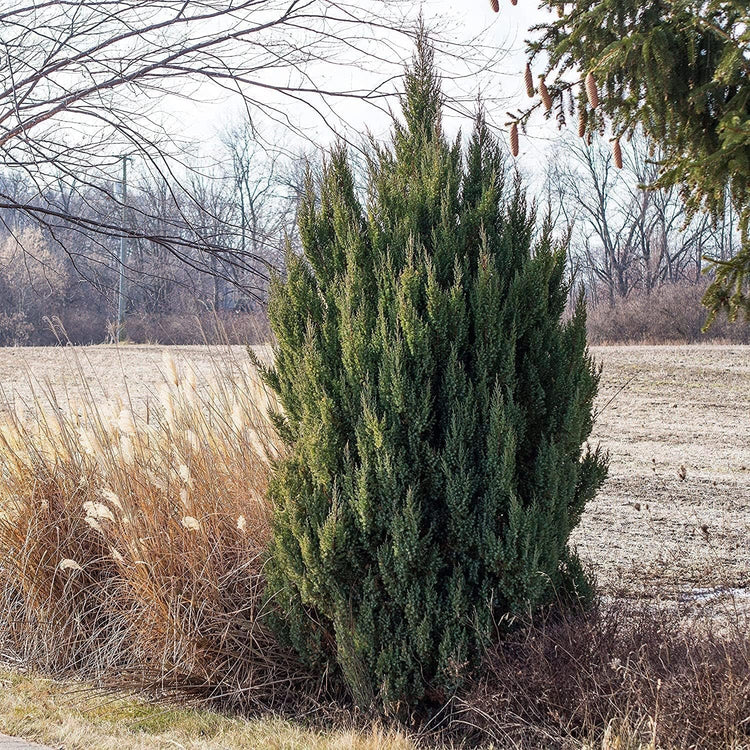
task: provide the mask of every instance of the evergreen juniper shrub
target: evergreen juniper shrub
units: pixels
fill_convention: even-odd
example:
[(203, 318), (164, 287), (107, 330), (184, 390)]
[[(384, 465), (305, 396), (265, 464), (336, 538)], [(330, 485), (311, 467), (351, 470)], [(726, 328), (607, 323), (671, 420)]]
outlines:
[(273, 282), (269, 315), (277, 341), (275, 363), (264, 375), (284, 406), (275, 423), (290, 452), (276, 466), (270, 490), (274, 510), (273, 539), (268, 567), (269, 589), (278, 608), (280, 632), (311, 665), (339, 676), (358, 705), (404, 714), (444, 700), (457, 689), (507, 622), (555, 600), (585, 598), (589, 585), (567, 540), (606, 474), (606, 455), (586, 447), (599, 373), (587, 351), (583, 303), (568, 321), (561, 320), (569, 289), (565, 279), (565, 247), (554, 245), (550, 222), (538, 226), (519, 178), (512, 178), (501, 149), (479, 115), (465, 154), (459, 139), (449, 144), (441, 127), (442, 96), (431, 50), (423, 35), (406, 78), (402, 122), (395, 122), (391, 147), (373, 146), (366, 197), (358, 194), (344, 147), (333, 149), (318, 185), (310, 176), (299, 219), (303, 255), (288, 254), (286, 276)]

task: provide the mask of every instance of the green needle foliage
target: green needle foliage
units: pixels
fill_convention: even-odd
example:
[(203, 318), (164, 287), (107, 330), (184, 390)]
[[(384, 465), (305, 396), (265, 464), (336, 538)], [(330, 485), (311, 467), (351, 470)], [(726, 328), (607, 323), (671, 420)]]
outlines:
[[(715, 279), (704, 300), (711, 313), (709, 322), (721, 311), (726, 311), (731, 321), (743, 312), (750, 321), (750, 90), (750, 12), (747, 0), (541, 0), (540, 7), (557, 11), (559, 18), (534, 28), (536, 35), (528, 45), (532, 58), (539, 55), (548, 60), (548, 72), (554, 72), (555, 79), (548, 87), (560, 103), (571, 92), (570, 73), (593, 74), (599, 86), (599, 108), (590, 111), (582, 85), (578, 90), (578, 108), (587, 110), (589, 132), (603, 131), (606, 122), (617, 136), (639, 127), (663, 149), (662, 172), (655, 187), (681, 185), (688, 208), (695, 212), (702, 207), (719, 216), (724, 211), (727, 191), (739, 213), (743, 247), (735, 259), (713, 264)], [(558, 119), (565, 120), (564, 108), (560, 106)]]
[(565, 249), (553, 247), (548, 224), (535, 242), (535, 218), (518, 180), (506, 185), (506, 162), (480, 117), (466, 154), (446, 141), (441, 128), (441, 93), (430, 50), (424, 37), (406, 79), (402, 124), (395, 124), (392, 148), (376, 148), (370, 163), (366, 205), (361, 204), (344, 148), (332, 152), (318, 186), (310, 178), (299, 222), (304, 256), (288, 255), (287, 276), (274, 282), (269, 312), (277, 343), (275, 366), (265, 374), (284, 406), (276, 422), (290, 452), (276, 467), (271, 493), (275, 514), (268, 586), (283, 613), (282, 631), (307, 661), (341, 676), (357, 703), (400, 713), (444, 699), (459, 686), (485, 646), (511, 620), (557, 598), (569, 601), (587, 595), (587, 582), (567, 541), (585, 505), (606, 477), (606, 457), (582, 447), (590, 433), (599, 372), (587, 353), (583, 304), (567, 322), (562, 322), (568, 289), (564, 281)]

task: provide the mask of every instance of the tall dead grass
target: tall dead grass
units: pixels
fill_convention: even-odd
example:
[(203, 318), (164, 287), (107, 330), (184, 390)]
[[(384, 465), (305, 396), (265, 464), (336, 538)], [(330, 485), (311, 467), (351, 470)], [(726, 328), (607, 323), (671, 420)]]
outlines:
[(262, 571), (269, 532), (269, 513), (265, 498), (270, 462), (279, 449), (266, 413), (274, 403), (250, 363), (222, 362), (209, 383), (200, 382), (195, 372), (166, 358), (158, 398), (147, 404), (130, 404), (127, 392), (106, 404), (89, 389), (80, 403), (59, 402), (54, 391), (37, 385), (34, 403), (17, 404), (0, 425), (0, 606), (0, 641), (7, 657), (56, 675), (72, 669), (80, 674), (161, 693), (176, 692), (243, 708), (273, 708), (290, 700), (292, 683), (307, 679), (292, 656), (277, 644), (266, 623)]
[(491, 742), (502, 748), (581, 748), (609, 750), (708, 749), (742, 749), (750, 747), (750, 635), (746, 613), (726, 611), (723, 616), (680, 612), (674, 604), (619, 601), (608, 602), (589, 612), (558, 615), (539, 620), (487, 653), (481, 675), (458, 702), (452, 722), (464, 738), (470, 737), (482, 747)]

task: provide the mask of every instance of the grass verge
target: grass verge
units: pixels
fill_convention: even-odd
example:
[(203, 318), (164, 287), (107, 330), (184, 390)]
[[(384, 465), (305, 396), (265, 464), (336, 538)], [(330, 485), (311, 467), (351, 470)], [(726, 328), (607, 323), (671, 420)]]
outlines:
[(259, 748), (271, 750), (414, 750), (415, 746), (404, 734), (374, 726), (368, 731), (343, 729), (325, 732), (306, 728), (298, 724), (276, 718), (239, 719), (202, 709), (181, 708), (168, 705), (156, 705), (122, 694), (104, 694), (83, 683), (63, 682), (20, 674), (7, 668), (0, 668), (0, 732), (69, 750), (156, 750), (180, 748), (187, 750), (247, 750)]

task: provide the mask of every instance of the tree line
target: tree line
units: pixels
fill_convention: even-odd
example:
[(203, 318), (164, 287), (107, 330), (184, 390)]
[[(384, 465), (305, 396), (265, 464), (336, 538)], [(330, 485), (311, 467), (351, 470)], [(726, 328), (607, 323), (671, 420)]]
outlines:
[[(231, 340), (256, 340), (267, 335), (265, 308), (270, 273), (282, 269), (285, 244), (300, 248), (295, 229), (300, 200), (305, 191), (305, 169), (321, 170), (305, 154), (267, 150), (249, 121), (243, 121), (222, 134), (222, 147), (210, 166), (172, 181), (131, 164), (127, 200), (123, 203), (120, 165), (115, 163), (108, 178), (86, 186), (60, 181), (46, 189), (43, 202), (64, 217), (79, 216), (94, 224), (122, 223), (124, 232), (102, 233), (50, 216), (42, 224), (19, 208), (0, 209), (0, 344), (52, 344), (61, 339), (86, 344), (115, 339), (121, 237), (125, 242), (125, 294), (126, 336), (132, 340), (187, 343), (227, 336)], [(563, 138), (550, 153), (538, 202), (551, 213), (559, 232), (570, 234), (567, 272), (572, 279), (571, 296), (583, 286), (595, 321), (598, 310), (611, 309), (644, 297), (637, 314), (675, 297), (676, 288), (691, 300), (706, 284), (704, 256), (725, 260), (734, 256), (740, 244), (738, 220), (730, 205), (716, 222), (707, 214), (691, 214), (678, 189), (672, 186), (649, 189), (658, 176), (660, 156), (640, 133), (623, 147), (623, 168), (617, 170), (611, 150), (602, 139)], [(35, 186), (17, 174), (0, 178), (0, 191), (21, 205), (34, 197)], [(693, 336), (706, 319), (692, 309), (688, 331), (680, 326), (651, 335), (668, 339)], [(179, 253), (164, 238), (181, 237)], [(630, 338), (632, 327), (623, 319), (622, 338)], [(745, 337), (744, 325), (730, 335)], [(619, 338), (611, 329), (604, 338)]]
[[(19, 208), (0, 209), (0, 342), (4, 344), (49, 344), (61, 339), (82, 343), (96, 343), (115, 339), (122, 241), (124, 245), (124, 300), (127, 325), (125, 335), (132, 340), (164, 340), (182, 344), (200, 339), (204, 332), (216, 336), (215, 325), (223, 320), (241, 338), (263, 335), (263, 310), (270, 270), (281, 266), (286, 234), (294, 223), (294, 212), (302, 178), (298, 168), (261, 147), (245, 123), (224, 134), (220, 156), (206, 170), (194, 169), (182, 178), (171, 180), (131, 164), (126, 195), (117, 164), (110, 178), (86, 185), (61, 182), (46, 189), (41, 199), (52, 210), (43, 223)], [(0, 190), (19, 204), (39, 198), (32, 183), (17, 176), (0, 178)], [(120, 225), (122, 231), (98, 232), (90, 227)], [(179, 250), (167, 240), (179, 236)], [(90, 226), (69, 220), (73, 214)]]

